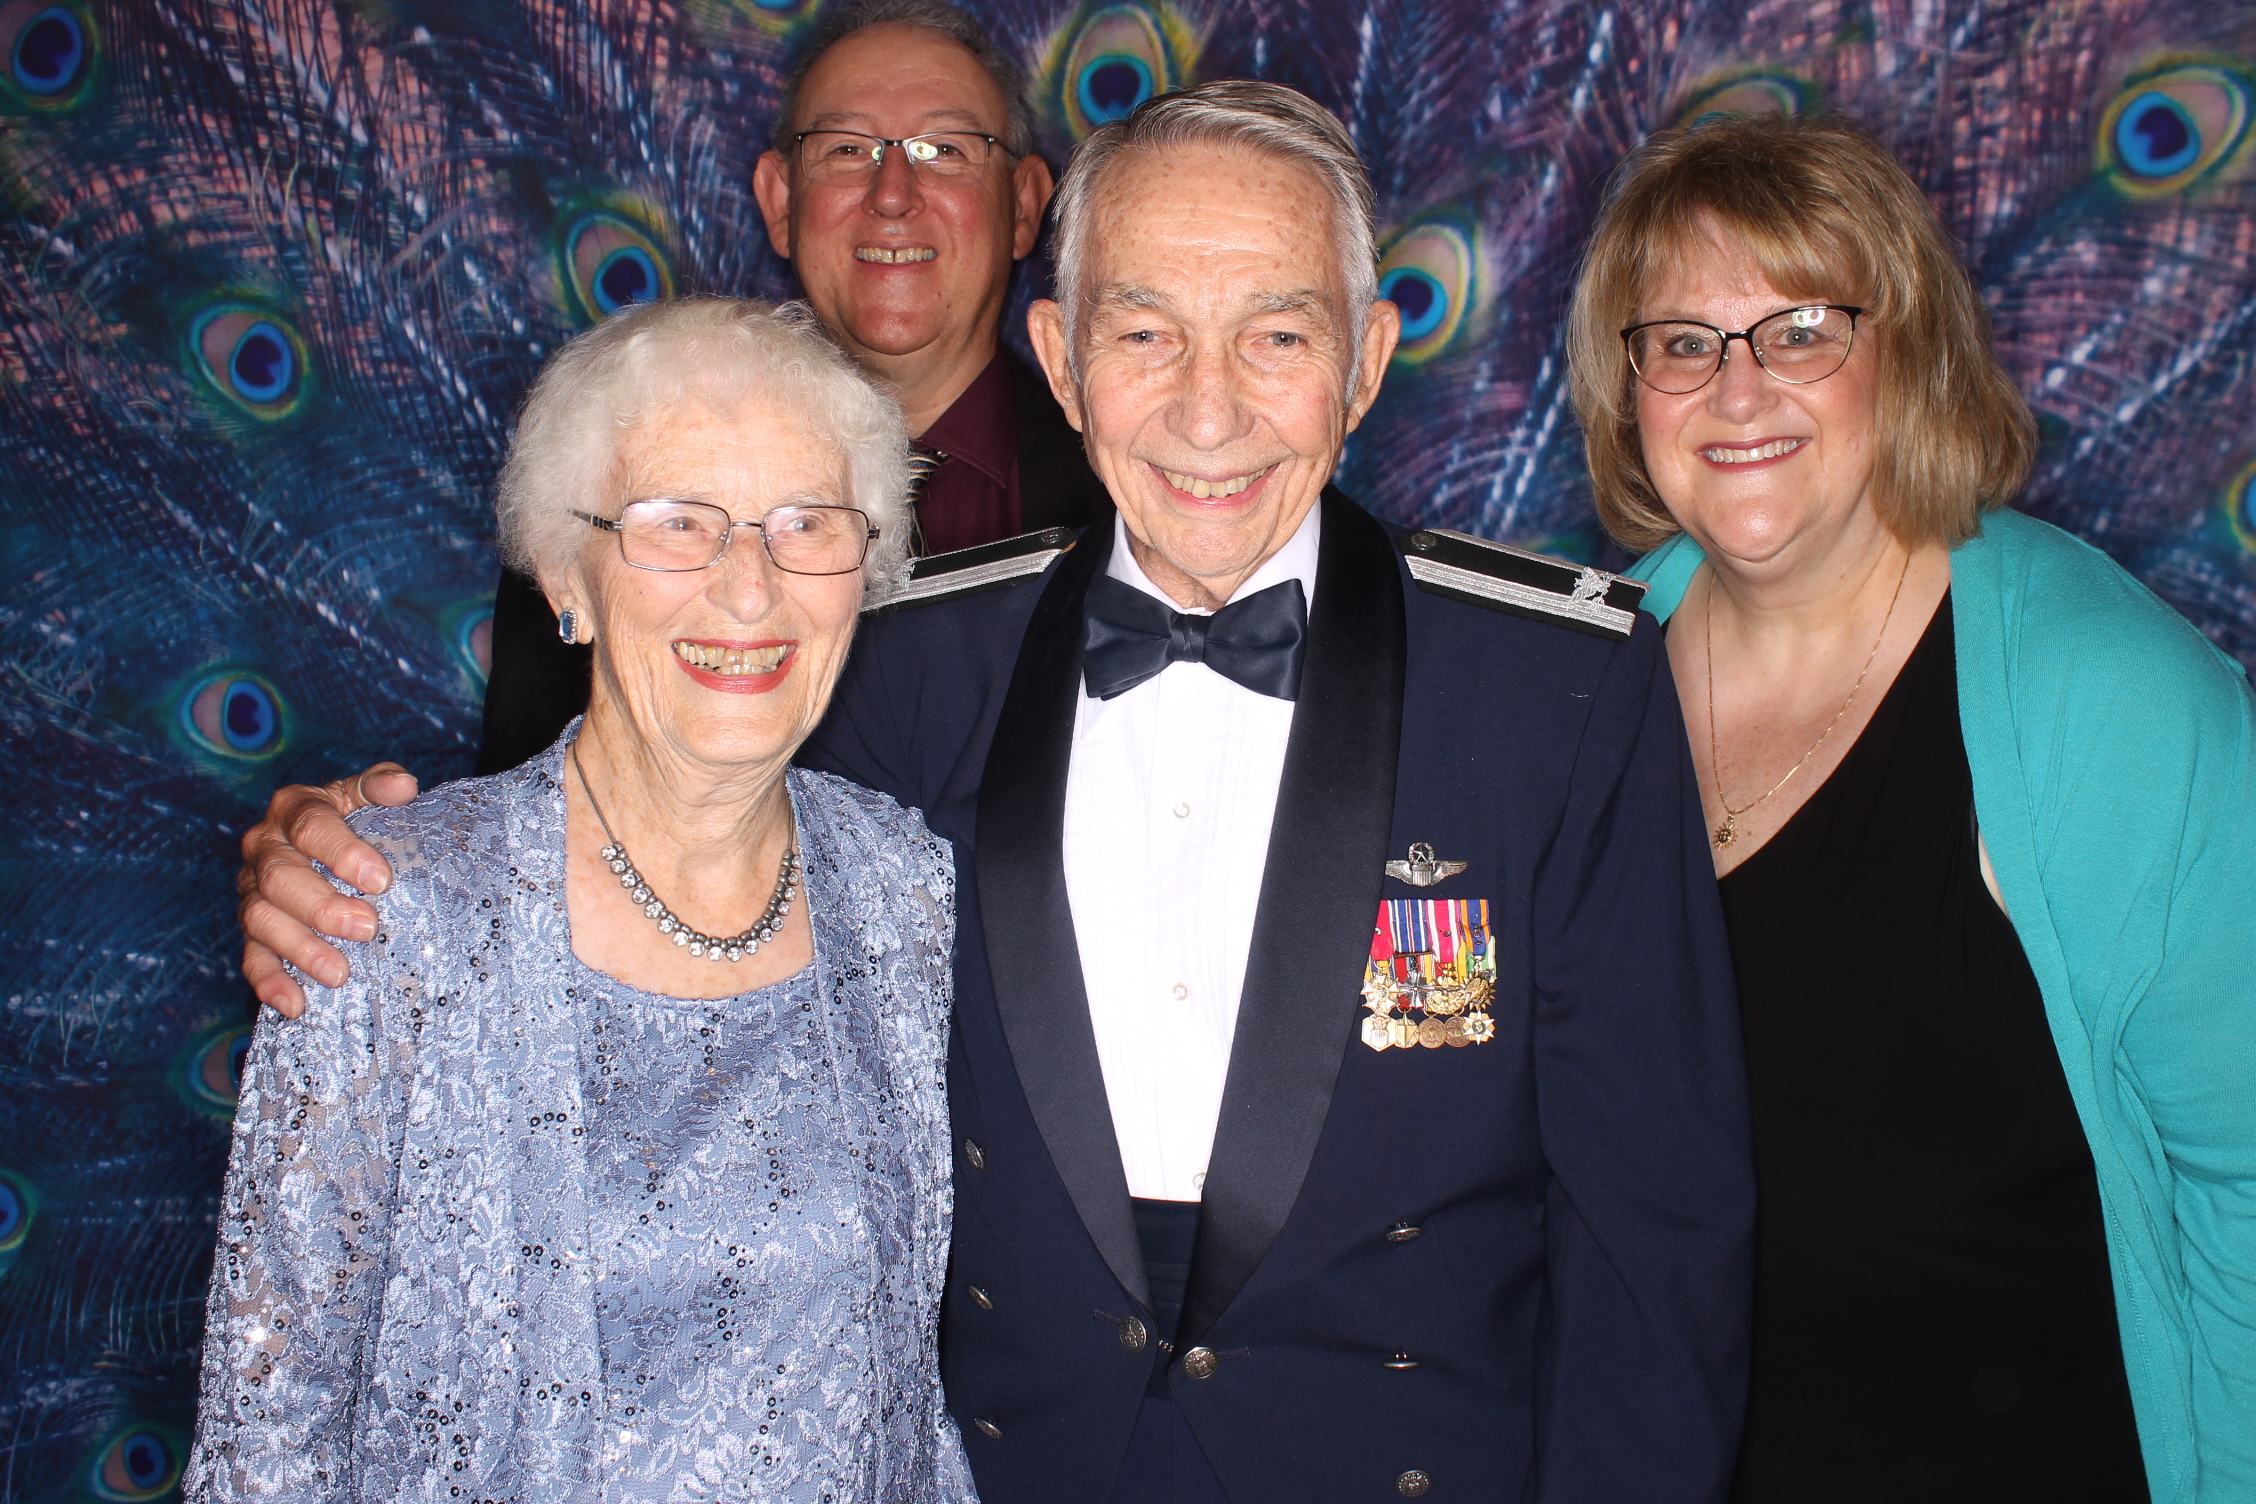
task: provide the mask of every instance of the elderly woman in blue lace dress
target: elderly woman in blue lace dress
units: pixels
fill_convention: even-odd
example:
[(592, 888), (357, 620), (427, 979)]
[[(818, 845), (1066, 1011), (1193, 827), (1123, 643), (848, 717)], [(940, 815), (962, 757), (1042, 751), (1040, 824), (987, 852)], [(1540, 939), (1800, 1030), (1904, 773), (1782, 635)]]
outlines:
[(354, 947), (350, 983), (315, 995), (302, 1018), (265, 1017), (246, 1069), (220, 1226), (190, 1498), (930, 1501), (972, 1496), (954, 1428), (942, 1408), (934, 1345), (950, 1215), (943, 1071), (953, 914), (949, 853), (916, 816), (874, 793), (788, 765), (824, 710), (864, 602), (902, 558), (905, 440), (898, 416), (800, 316), (734, 300), (692, 299), (625, 312), (559, 352), (533, 390), (499, 492), (503, 547), (542, 581), (567, 639), (594, 643), (591, 708), (551, 752), (513, 773), (449, 785), (403, 809), (366, 808), (352, 822), (394, 867), (374, 937)]

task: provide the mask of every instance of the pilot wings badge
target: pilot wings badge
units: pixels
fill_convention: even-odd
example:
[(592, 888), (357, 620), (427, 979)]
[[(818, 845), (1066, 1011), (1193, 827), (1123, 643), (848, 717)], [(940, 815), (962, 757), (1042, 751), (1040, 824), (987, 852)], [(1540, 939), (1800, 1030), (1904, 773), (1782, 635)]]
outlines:
[(1386, 875), (1416, 887), (1429, 886), (1466, 871), (1467, 862), (1437, 860), (1432, 846), (1422, 841), (1409, 846), (1406, 860), (1390, 860), (1385, 865)]

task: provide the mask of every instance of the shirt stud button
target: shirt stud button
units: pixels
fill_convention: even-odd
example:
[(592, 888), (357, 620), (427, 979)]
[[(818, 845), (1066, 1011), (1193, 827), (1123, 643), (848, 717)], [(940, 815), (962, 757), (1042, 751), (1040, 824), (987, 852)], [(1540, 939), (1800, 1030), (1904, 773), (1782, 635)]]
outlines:
[(1188, 818), (1191, 812), (1191, 808), (1187, 802), (1179, 802), (1173, 808), (1173, 815), (1179, 819)]
[(1189, 992), (1187, 985), (1179, 983), (1174, 985), (1171, 990), (1173, 997), (1179, 1000), (1187, 999)]

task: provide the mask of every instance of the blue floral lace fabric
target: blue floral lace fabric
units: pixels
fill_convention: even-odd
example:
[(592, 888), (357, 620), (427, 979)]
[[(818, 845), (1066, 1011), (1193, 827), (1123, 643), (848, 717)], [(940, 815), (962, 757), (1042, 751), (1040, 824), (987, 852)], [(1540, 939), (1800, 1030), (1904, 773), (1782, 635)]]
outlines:
[(790, 773), (815, 941), (814, 965), (771, 988), (712, 1003), (653, 996), (591, 970), (572, 954), (564, 904), (562, 745), (523, 770), (448, 786), (403, 809), (363, 811), (353, 822), (395, 865), (375, 941), (347, 947), (355, 980), (337, 991), (312, 987), (305, 1018), (262, 1017), (241, 1090), (209, 1309), (201, 1411), (185, 1486), (187, 1498), (462, 1501), (972, 1501), (974, 1491), (940, 1393), (935, 1341), (951, 1210), (944, 1078), (954, 899), (948, 847), (892, 800), (822, 774)]

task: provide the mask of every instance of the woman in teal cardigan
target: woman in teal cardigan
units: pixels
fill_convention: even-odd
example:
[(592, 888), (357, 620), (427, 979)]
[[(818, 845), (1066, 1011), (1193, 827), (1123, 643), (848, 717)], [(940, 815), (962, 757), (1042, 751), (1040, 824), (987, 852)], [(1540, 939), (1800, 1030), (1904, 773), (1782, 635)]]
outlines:
[(1569, 358), (1601, 517), (1642, 559), (1647, 608), (1666, 624), (1740, 975), (1762, 1199), (1749, 1425), (1733, 1499), (1747, 1503), (2028, 1499), (2226, 1504), (2256, 1499), (2256, 699), (2238, 666), (2100, 552), (2002, 506), (2024, 480), (2033, 443), (2027, 409), (1993, 355), (1977, 298), (1924, 198), (1875, 140), (1846, 121), (1720, 118), (1657, 136), (1621, 167), (1595, 232), (1572, 314)]

